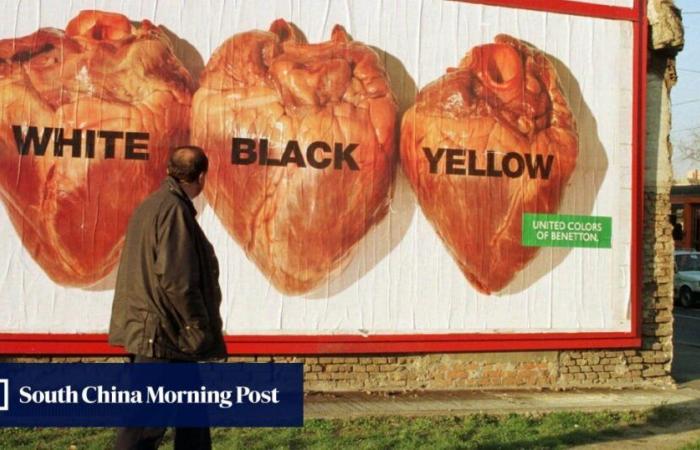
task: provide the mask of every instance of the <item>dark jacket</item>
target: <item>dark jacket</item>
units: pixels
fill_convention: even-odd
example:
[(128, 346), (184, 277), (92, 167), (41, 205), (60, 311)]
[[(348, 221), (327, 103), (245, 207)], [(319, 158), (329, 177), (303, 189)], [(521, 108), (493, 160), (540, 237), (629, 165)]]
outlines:
[(110, 344), (124, 347), (128, 353), (155, 358), (194, 360), (218, 358), (226, 355), (220, 313), (221, 293), (218, 281), (219, 269), (214, 250), (195, 219), (196, 211), (192, 203), (174, 178), (167, 177), (158, 191), (150, 195), (134, 212), (129, 223), (118, 272), (109, 333)]

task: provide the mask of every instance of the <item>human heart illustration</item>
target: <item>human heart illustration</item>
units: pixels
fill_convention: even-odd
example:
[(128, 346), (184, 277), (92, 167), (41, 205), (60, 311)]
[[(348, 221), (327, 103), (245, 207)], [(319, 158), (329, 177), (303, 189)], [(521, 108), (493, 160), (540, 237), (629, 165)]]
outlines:
[(401, 163), (423, 210), (468, 280), (478, 291), (488, 294), (502, 290), (536, 254), (537, 248), (521, 246), (523, 213), (552, 213), (557, 211), (565, 188), (575, 168), (578, 151), (578, 138), (574, 118), (560, 89), (554, 67), (542, 52), (510, 36), (498, 35), (494, 43), (475, 47), (464, 57), (459, 66), (419, 91), (415, 105), (403, 116), (401, 132)]
[(66, 30), (42, 29), (26, 37), (0, 40), (0, 194), (12, 222), (26, 249), (53, 281), (67, 286), (88, 286), (104, 278), (117, 263), (127, 223), (133, 209), (158, 186), (165, 172), (169, 147), (186, 142), (193, 86), (190, 75), (175, 56), (165, 33), (146, 20), (134, 25), (124, 15), (85, 10), (69, 23)]
[(353, 248), (369, 229), (387, 213), (398, 155), (394, 147), (397, 106), (382, 63), (377, 54), (364, 44), (351, 41), (342, 27), (334, 27), (330, 42), (309, 45), (292, 25), (280, 19), (272, 24), (269, 31), (250, 31), (233, 36), (215, 52), (202, 74), (200, 87), (193, 98), (192, 141), (206, 149), (210, 158), (210, 167), (205, 188), (206, 197), (227, 230), (280, 292), (296, 295), (310, 291), (347, 260)]

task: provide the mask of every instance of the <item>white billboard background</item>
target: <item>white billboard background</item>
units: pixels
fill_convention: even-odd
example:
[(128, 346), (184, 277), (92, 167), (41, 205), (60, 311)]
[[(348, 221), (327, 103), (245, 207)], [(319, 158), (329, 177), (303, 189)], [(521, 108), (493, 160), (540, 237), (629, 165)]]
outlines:
[(598, 5), (620, 7), (633, 8), (634, 6), (635, 0), (573, 0), (574, 2), (581, 3), (595, 4)]
[[(492, 42), (495, 34), (506, 33), (531, 43), (553, 57), (562, 88), (577, 121), (579, 133), (579, 157), (558, 213), (613, 217), (612, 249), (542, 248), (532, 262), (502, 291), (493, 295), (483, 295), (472, 288), (421, 211), (403, 174), (399, 172), (390, 213), (361, 240), (348, 266), (312, 294), (288, 298), (275, 290), (229, 235), (203, 199), (198, 199), (199, 221), (215, 248), (221, 265), (222, 313), (227, 334), (357, 334), (630, 331), (630, 323), (633, 27), (627, 22), (435, 0), (385, 0), (209, 1), (199, 2), (159, 1), (16, 1), (2, 1), (0, 38), (28, 35), (41, 27), (63, 28), (82, 8), (121, 12), (136, 22), (145, 19), (166, 27), (184, 41), (177, 43), (178, 52), (197, 51), (204, 65), (216, 48), (234, 33), (267, 28), (278, 17), (294, 23), (312, 43), (328, 40), (334, 24), (342, 24), (353, 38), (382, 51), (402, 112), (411, 105), (416, 91), (443, 74), (452, 67), (474, 46)], [(24, 249), (5, 212), (0, 218), (0, 332), (51, 333), (81, 333), (106, 332), (110, 315), (114, 274), (91, 289), (66, 288), (52, 282)], [(632, 0), (619, 0), (599, 3), (632, 7)]]

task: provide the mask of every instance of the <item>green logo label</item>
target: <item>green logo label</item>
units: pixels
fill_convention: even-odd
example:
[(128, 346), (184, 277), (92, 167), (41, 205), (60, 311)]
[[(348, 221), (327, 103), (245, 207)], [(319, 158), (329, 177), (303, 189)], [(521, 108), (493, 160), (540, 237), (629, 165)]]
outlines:
[(611, 248), (612, 222), (612, 217), (566, 215), (525, 213), (523, 217), (522, 232), (522, 242), (523, 246), (546, 247), (570, 247), (593, 248)]

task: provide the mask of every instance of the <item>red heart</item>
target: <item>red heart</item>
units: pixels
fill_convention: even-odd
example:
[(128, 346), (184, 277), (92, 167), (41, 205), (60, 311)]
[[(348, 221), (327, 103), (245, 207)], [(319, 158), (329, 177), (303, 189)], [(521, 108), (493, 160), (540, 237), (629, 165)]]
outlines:
[(575, 167), (578, 150), (578, 139), (573, 116), (559, 87), (556, 73), (551, 63), (542, 52), (510, 36), (496, 36), (495, 43), (472, 48), (456, 69), (448, 69), (447, 74), (423, 88), (418, 95), (415, 105), (404, 115), (401, 132), (401, 163), (423, 210), (467, 278), (477, 290), (486, 294), (503, 289), (536, 254), (537, 248), (521, 246), (522, 219), (523, 213), (552, 213), (557, 211), (564, 188)]
[[(226, 228), (261, 270), (282, 293), (298, 294), (311, 290), (344, 261), (355, 245), (387, 212), (395, 170), (394, 133), (397, 107), (382, 64), (376, 53), (364, 44), (350, 41), (342, 27), (335, 26), (330, 41), (311, 45), (288, 23), (277, 19), (268, 32), (252, 31), (233, 36), (216, 51), (202, 74), (200, 87), (194, 97), (192, 126), (193, 142), (206, 148), (210, 156), (210, 168), (205, 191), (207, 198)], [(260, 165), (261, 160), (268, 161), (278, 165)]]
[[(117, 263), (127, 223), (132, 211), (159, 183), (165, 172), (169, 145), (186, 142), (192, 89), (191, 77), (174, 55), (166, 35), (147, 20), (133, 26), (124, 15), (85, 10), (69, 23), (66, 30), (42, 29), (26, 37), (0, 41), (0, 193), (13, 224), (27, 250), (53, 280), (63, 285), (82, 286), (93, 284), (107, 275)], [(79, 137), (81, 143), (74, 148), (68, 143), (56, 152), (55, 142), (62, 136), (65, 141)], [(36, 133), (38, 146), (27, 146), (25, 155), (19, 154), (32, 133)], [(40, 156), (44, 136), (44, 154)]]

